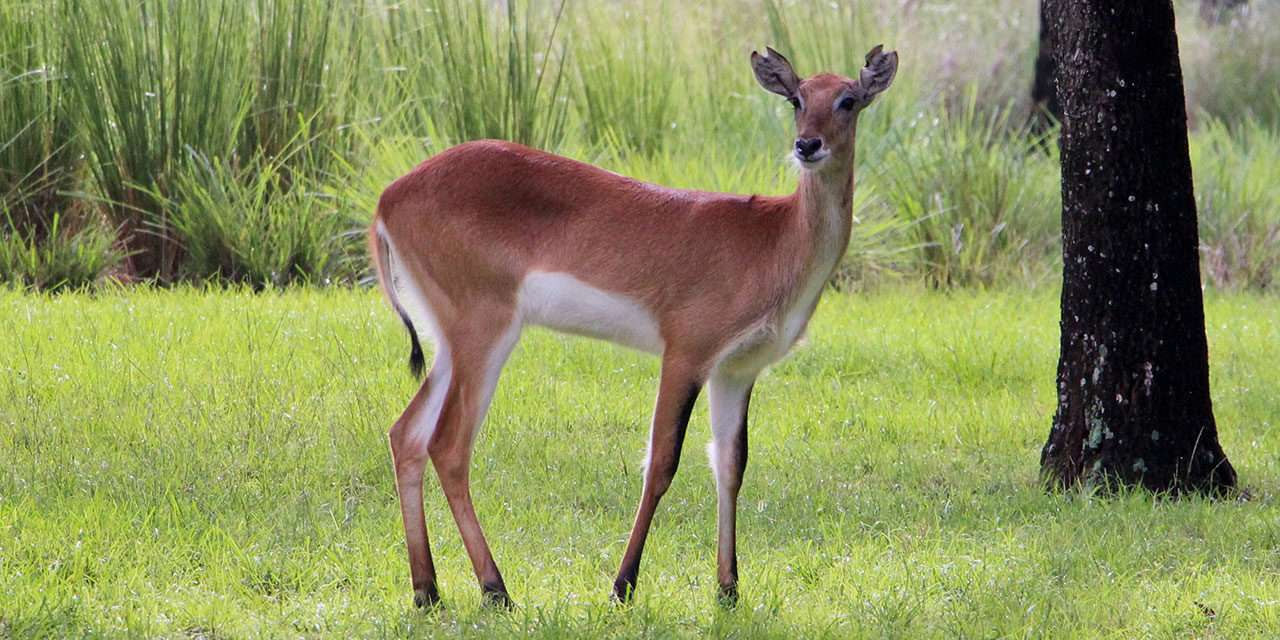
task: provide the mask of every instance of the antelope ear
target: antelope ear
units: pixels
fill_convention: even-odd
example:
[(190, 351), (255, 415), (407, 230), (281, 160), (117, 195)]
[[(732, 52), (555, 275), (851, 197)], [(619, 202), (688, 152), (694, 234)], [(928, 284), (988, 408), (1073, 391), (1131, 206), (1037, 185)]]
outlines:
[(863, 93), (862, 100), (868, 104), (874, 97), (887, 89), (891, 84), (896, 74), (898, 63), (897, 51), (883, 52), (883, 45), (877, 45), (866, 55), (866, 66), (860, 71), (858, 84)]
[(766, 53), (762, 55), (754, 50), (751, 55), (751, 63), (756, 79), (762, 87), (769, 91), (790, 99), (796, 99), (800, 80), (786, 57), (769, 47), (766, 47)]

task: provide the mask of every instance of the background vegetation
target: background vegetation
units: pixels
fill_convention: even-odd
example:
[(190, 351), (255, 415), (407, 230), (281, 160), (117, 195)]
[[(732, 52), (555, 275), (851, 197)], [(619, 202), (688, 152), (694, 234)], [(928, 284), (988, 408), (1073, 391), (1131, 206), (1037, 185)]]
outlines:
[[(621, 173), (676, 186), (727, 191), (780, 193), (793, 187), (784, 156), (792, 128), (785, 103), (756, 88), (745, 60), (749, 50), (770, 43), (788, 54), (803, 74), (825, 69), (854, 73), (868, 47), (883, 41), (903, 53), (895, 89), (863, 117), (855, 237), (842, 275), (849, 286), (869, 286), (893, 277), (945, 286), (1034, 285), (1055, 280), (1059, 212), (1054, 147), (1028, 135), (1029, 94), (1038, 20), (1035, 0), (826, 2), (821, 0), (575, 2), (191, 0), (6, 0), (0, 14), (0, 279), (45, 288), (73, 287), (105, 278), (241, 282), (264, 288), (299, 282), (351, 282), (366, 274), (361, 233), (382, 187), (425, 157), (456, 142), (487, 136), (512, 139), (603, 165)], [(1269, 27), (1280, 14), (1275, 2), (1256, 0), (1247, 11), (1215, 25), (1200, 19), (1194, 2), (1179, 6), (1207, 282), (1222, 288), (1271, 289), (1280, 266), (1280, 33)]]

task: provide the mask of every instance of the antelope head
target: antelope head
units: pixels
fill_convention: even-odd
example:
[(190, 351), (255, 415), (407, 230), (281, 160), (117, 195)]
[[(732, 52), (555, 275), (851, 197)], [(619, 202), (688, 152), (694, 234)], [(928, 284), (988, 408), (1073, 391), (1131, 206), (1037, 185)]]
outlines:
[(827, 167), (843, 170), (851, 169), (857, 118), (860, 112), (892, 84), (897, 69), (898, 57), (896, 52), (883, 52), (883, 45), (877, 45), (866, 56), (866, 64), (855, 79), (829, 73), (821, 73), (805, 79), (799, 78), (788, 59), (768, 46), (765, 55), (752, 51), (751, 61), (756, 80), (767, 90), (785, 97), (794, 108), (797, 134), (794, 146), (794, 157), (805, 171), (817, 171)]

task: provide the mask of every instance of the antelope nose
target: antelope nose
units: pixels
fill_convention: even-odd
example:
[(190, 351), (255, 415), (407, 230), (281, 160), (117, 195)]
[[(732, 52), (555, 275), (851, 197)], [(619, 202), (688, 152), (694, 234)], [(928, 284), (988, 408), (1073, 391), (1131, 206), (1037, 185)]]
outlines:
[(822, 147), (822, 138), (798, 138), (795, 143), (795, 147), (797, 155), (802, 158), (809, 158)]

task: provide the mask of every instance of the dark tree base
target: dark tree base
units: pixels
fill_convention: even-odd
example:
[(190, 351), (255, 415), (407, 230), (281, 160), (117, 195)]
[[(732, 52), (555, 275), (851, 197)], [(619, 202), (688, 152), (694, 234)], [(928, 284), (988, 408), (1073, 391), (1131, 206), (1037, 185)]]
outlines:
[[(1077, 485), (1106, 492), (1125, 487), (1138, 487), (1148, 491), (1176, 495), (1191, 493), (1223, 497), (1232, 495), (1237, 482), (1235, 471), (1218, 446), (1217, 451), (1187, 452), (1185, 456), (1179, 456), (1171, 463), (1166, 460), (1159, 463), (1148, 464), (1145, 458), (1124, 452), (1119, 455), (1100, 454), (1092, 457), (1086, 469), (1070, 456), (1053, 456), (1046, 445), (1042, 458), (1042, 470), (1050, 488), (1065, 489)], [(1211, 463), (1210, 459), (1220, 460), (1218, 464)], [(1198, 461), (1188, 464), (1187, 460)]]

